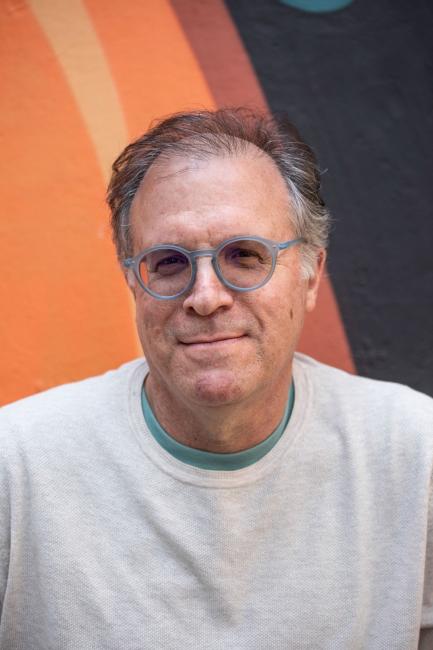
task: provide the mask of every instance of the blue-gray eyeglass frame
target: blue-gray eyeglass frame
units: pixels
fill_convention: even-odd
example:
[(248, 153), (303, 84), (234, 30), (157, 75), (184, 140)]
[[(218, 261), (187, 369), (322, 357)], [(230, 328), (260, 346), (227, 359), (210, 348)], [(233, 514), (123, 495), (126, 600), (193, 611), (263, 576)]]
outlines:
[[(257, 236), (239, 236), (225, 240), (219, 244), (216, 248), (210, 249), (200, 249), (191, 251), (180, 246), (172, 244), (161, 244), (145, 249), (133, 257), (123, 260), (122, 265), (127, 269), (132, 269), (138, 282), (144, 291), (156, 299), (161, 300), (170, 300), (178, 298), (187, 293), (193, 286), (195, 282), (197, 271), (196, 257), (211, 257), (214, 270), (221, 283), (228, 288), (238, 292), (247, 292), (255, 290), (265, 285), (271, 278), (275, 269), (277, 257), (280, 252), (289, 248), (299, 243), (306, 243), (306, 239), (302, 237), (282, 242), (277, 242)], [(263, 281), (251, 287), (239, 287), (231, 283), (225, 279), (219, 267), (217, 258), (220, 252), (226, 245), (234, 243), (238, 241), (249, 241), (247, 240), (260, 242), (267, 247), (270, 252), (272, 259), (272, 263), (270, 271)], [(145, 285), (140, 275), (140, 264), (144, 257), (150, 253), (167, 248), (182, 253), (189, 261), (191, 265), (191, 277), (188, 283), (184, 289), (176, 294), (171, 296), (165, 296), (157, 294)]]

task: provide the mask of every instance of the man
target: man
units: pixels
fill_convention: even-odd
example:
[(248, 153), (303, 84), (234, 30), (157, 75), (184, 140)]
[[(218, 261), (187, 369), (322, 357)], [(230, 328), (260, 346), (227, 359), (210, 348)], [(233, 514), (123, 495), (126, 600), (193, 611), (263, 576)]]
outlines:
[(237, 109), (177, 115), (163, 121), (123, 152), (114, 165), (109, 197), (117, 252), (136, 303), (137, 327), (146, 360), (140, 359), (104, 375), (54, 389), (4, 408), (1, 416), (0, 649), (226, 649), (404, 650), (433, 648), (433, 515), (430, 496), (433, 461), (432, 400), (406, 387), (354, 377), (294, 353), (306, 313), (313, 311), (324, 262), (329, 218), (319, 192), (319, 178), (313, 154), (291, 125)]

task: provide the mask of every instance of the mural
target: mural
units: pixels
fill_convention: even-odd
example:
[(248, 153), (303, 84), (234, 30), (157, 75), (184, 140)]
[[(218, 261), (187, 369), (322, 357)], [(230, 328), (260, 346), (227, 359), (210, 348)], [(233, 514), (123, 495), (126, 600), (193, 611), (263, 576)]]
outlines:
[(343, 8), (349, 5), (354, 0), (281, 0), (282, 3), (308, 12), (318, 12), (316, 13), (335, 11)]
[(111, 163), (126, 143), (141, 134), (154, 119), (179, 110), (239, 104), (287, 111), (320, 156), (326, 197), (336, 221), (329, 265), (317, 311), (310, 316), (300, 349), (326, 362), (352, 371), (400, 381), (433, 393), (428, 367), (431, 354), (433, 325), (431, 303), (432, 265), (428, 231), (431, 201), (427, 176), (430, 151), (427, 129), (432, 127), (425, 114), (428, 91), (427, 36), (433, 13), (426, 3), (417, 3), (410, 9), (395, 1), (387, 22), (385, 8), (367, 12), (360, 1), (334, 12), (301, 11), (282, 2), (166, 0), (107, 0), (69, 0), (63, 4), (45, 0), (6, 0), (0, 4), (0, 60), (3, 96), (0, 133), (2, 149), (1, 277), (0, 281), (1, 321), (0, 403), (6, 403), (52, 386), (102, 372), (141, 354), (134, 326), (134, 308), (115, 258), (104, 198)]

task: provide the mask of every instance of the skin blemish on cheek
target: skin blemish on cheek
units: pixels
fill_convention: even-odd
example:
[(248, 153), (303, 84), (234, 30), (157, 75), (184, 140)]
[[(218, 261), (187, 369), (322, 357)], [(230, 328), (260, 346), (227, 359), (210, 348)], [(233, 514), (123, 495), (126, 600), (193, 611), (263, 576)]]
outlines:
[(293, 311), (294, 310), (290, 309), (290, 319), (293, 320)]

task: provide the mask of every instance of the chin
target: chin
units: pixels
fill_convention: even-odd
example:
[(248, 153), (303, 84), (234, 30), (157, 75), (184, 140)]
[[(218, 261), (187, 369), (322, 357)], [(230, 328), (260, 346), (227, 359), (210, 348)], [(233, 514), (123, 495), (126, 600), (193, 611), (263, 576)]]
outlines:
[(241, 401), (245, 396), (245, 383), (241, 381), (240, 377), (234, 375), (234, 373), (225, 371), (208, 371), (193, 379), (192, 391), (194, 401), (204, 404), (210, 405), (227, 405)]

